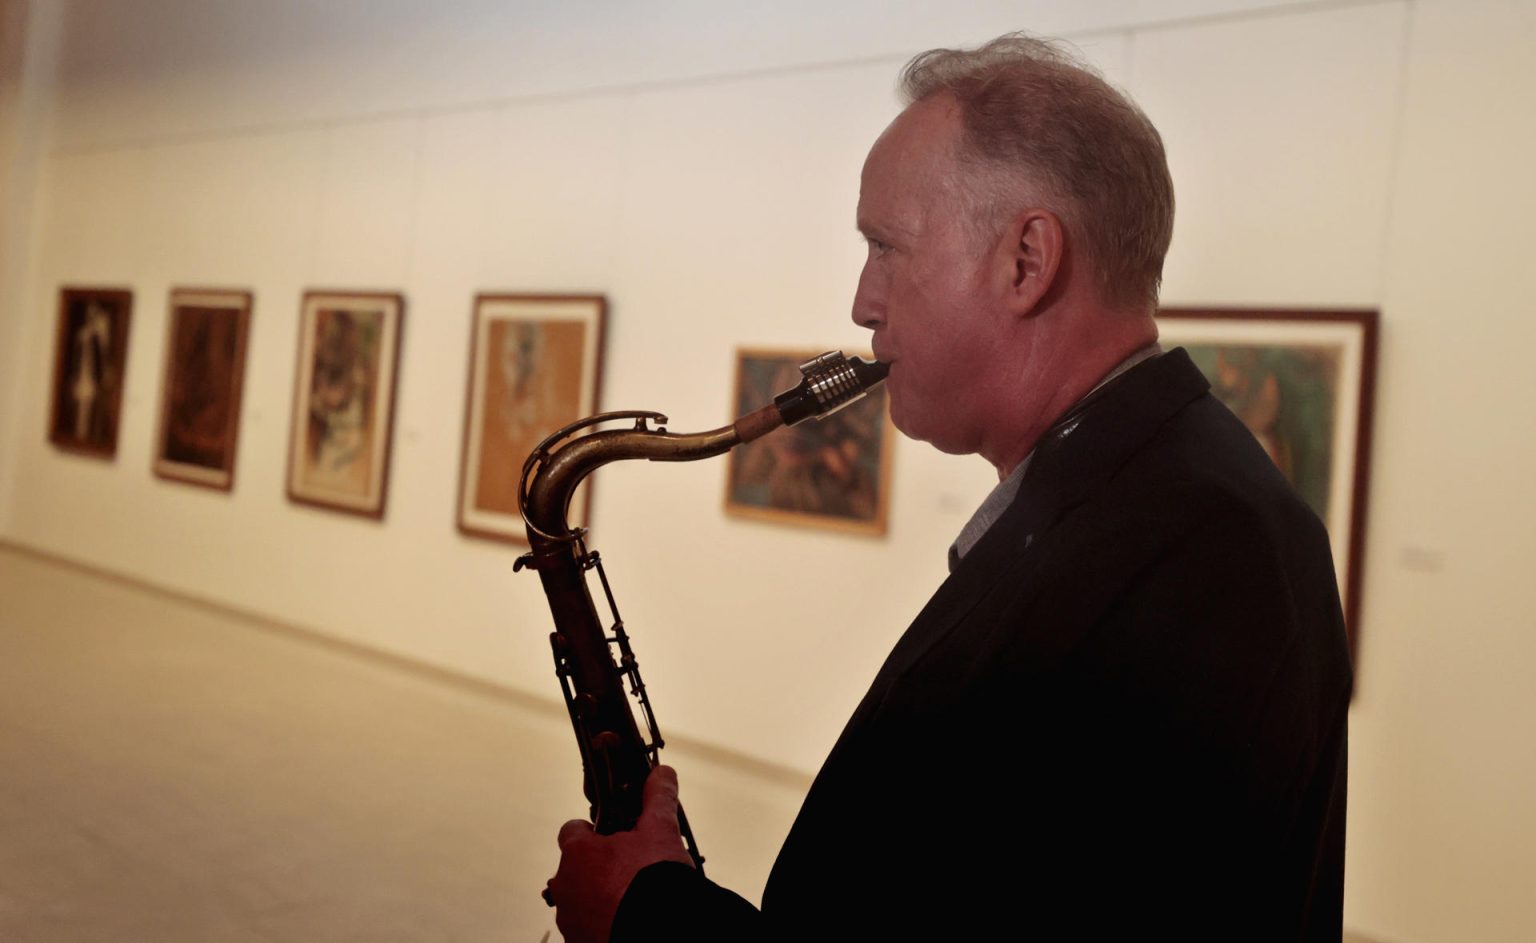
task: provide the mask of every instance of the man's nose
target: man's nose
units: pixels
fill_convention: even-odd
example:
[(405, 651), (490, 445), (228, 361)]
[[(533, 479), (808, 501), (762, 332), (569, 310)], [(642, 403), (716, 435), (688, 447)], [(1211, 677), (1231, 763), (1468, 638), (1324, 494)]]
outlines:
[(851, 313), (854, 324), (873, 330), (885, 322), (885, 305), (883, 293), (879, 291), (866, 266), (860, 277), (853, 301)]

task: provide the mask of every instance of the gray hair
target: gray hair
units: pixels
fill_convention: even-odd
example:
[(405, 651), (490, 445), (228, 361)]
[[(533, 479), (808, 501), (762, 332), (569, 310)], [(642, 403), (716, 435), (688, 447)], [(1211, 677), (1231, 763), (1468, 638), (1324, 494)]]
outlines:
[(964, 134), (955, 158), (970, 171), (961, 185), (980, 217), (974, 221), (994, 237), (1025, 195), (1039, 187), (1063, 221), (1070, 237), (1086, 247), (1106, 303), (1134, 308), (1156, 304), (1163, 263), (1172, 235), (1174, 196), (1161, 137), (1142, 111), (1097, 72), (1059, 44), (1017, 33), (1000, 37), (974, 50), (936, 49), (919, 54), (903, 69), (900, 88), (908, 105), (937, 94), (950, 94), (960, 106)]

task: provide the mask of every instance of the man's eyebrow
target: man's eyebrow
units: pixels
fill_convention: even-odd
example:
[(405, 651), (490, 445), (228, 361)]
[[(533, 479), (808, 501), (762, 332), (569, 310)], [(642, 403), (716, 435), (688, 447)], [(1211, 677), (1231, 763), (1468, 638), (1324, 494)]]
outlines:
[(856, 217), (855, 224), (857, 230), (867, 237), (877, 238), (885, 242), (891, 242), (893, 237), (899, 239), (916, 239), (918, 235), (915, 227), (908, 221), (892, 218), (876, 220), (865, 217)]
[(901, 230), (884, 225), (878, 224), (866, 219), (856, 220), (856, 230), (867, 238), (876, 238), (886, 242), (889, 236), (900, 233)]

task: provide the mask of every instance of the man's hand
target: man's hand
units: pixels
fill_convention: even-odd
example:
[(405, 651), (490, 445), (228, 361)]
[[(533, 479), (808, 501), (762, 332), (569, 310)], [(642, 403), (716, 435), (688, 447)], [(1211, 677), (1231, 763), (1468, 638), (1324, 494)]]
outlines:
[(558, 833), (561, 863), (546, 892), (557, 909), (556, 922), (567, 943), (607, 943), (616, 911), (632, 879), (644, 867), (664, 860), (694, 865), (685, 848), (678, 825), (678, 784), (675, 770), (666, 766), (656, 766), (645, 781), (641, 815), (634, 830), (606, 836), (598, 835), (589, 821), (579, 819), (566, 822)]

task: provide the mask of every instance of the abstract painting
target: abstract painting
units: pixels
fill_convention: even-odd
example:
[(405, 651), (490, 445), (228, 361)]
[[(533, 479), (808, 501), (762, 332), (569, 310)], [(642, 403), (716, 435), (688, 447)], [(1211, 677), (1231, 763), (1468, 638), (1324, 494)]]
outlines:
[[(531, 295), (483, 294), (475, 298), (457, 520), (459, 529), (469, 535), (526, 544), (517, 491), (522, 469), (530, 453), (551, 433), (594, 412), (597, 404), (606, 300), (599, 295)], [(578, 488), (571, 503), (573, 526), (589, 526), (590, 480)]]
[[(880, 536), (886, 533), (892, 442), (885, 387), (880, 385), (863, 398), (826, 417), (776, 431), (730, 451), (727, 475), (726, 511), (735, 516)], [(775, 395), (797, 385), (802, 378), (798, 366), (816, 356), (817, 351), (738, 350), (733, 413), (739, 416), (771, 402)]]
[(60, 449), (110, 459), (115, 455), (121, 413), (132, 298), (126, 289), (65, 288), (61, 289), (57, 326), (52, 403), (49, 438)]
[(290, 445), (287, 493), (292, 501), (374, 517), (382, 517), (385, 505), (396, 383), (404, 304), (400, 294), (311, 291), (303, 299)]

